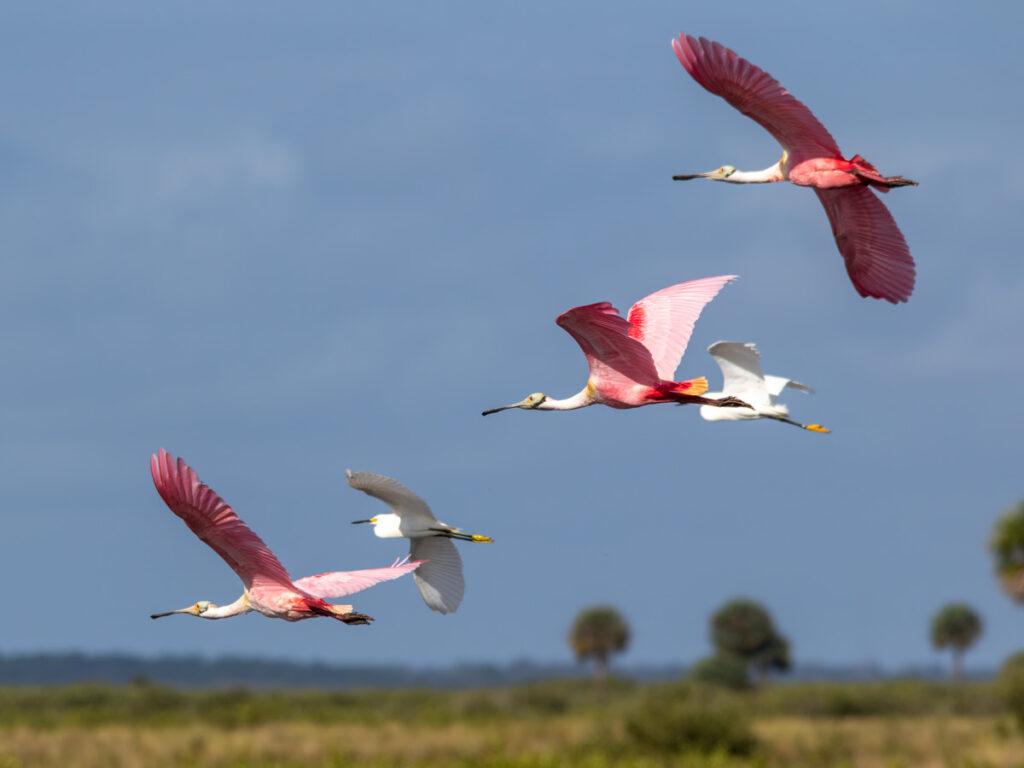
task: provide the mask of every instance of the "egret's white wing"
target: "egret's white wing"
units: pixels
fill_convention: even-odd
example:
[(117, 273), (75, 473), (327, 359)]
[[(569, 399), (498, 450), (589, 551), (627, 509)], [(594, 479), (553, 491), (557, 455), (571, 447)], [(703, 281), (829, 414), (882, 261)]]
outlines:
[(769, 392), (765, 383), (765, 378), (759, 362), (760, 355), (754, 343), (745, 343), (720, 341), (708, 347), (708, 351), (715, 360), (723, 374), (723, 383), (722, 392), (726, 395), (738, 397), (754, 405), (770, 403)]
[[(347, 481), (350, 486), (386, 503), (398, 517), (424, 517), (432, 521), (436, 519), (426, 502), (395, 479), (378, 474), (346, 470)], [(413, 559), (420, 559), (414, 555)]]
[(454, 612), (462, 601), (465, 586), (460, 555), (451, 540), (446, 537), (424, 537), (411, 539), (410, 556), (415, 561), (425, 560), (413, 574), (422, 597), (428, 607), (435, 611), (445, 614)]
[(810, 393), (814, 393), (814, 389), (807, 385), (782, 377), (770, 375), (765, 375), (765, 383), (768, 391), (771, 396), (775, 397), (781, 394), (782, 390), (786, 387), (797, 389)]

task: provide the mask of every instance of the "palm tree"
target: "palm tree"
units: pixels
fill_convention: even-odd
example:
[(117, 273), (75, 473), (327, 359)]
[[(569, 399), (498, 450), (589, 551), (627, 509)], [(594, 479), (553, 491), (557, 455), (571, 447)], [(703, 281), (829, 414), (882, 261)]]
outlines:
[(569, 643), (577, 659), (581, 661), (591, 657), (594, 661), (596, 678), (601, 681), (607, 676), (608, 664), (610, 655), (625, 650), (629, 640), (629, 626), (618, 610), (611, 606), (593, 606), (583, 610), (576, 617), (569, 633)]
[(1014, 507), (1006, 511), (996, 522), (989, 544), (989, 548), (993, 555), (995, 562), (996, 576), (1003, 590), (1017, 603), (1024, 603), (1024, 499)]
[(790, 668), (789, 647), (788, 640), (777, 632), (770, 614), (761, 604), (747, 598), (736, 598), (722, 605), (711, 617), (711, 642), (718, 654), (732, 655), (742, 659), (744, 663), (756, 669), (759, 678), (763, 679), (770, 670), (786, 671)]
[(931, 643), (937, 649), (952, 648), (953, 664), (952, 676), (954, 680), (962, 680), (963, 673), (962, 656), (964, 651), (974, 643), (982, 631), (982, 623), (980, 617), (969, 605), (962, 603), (949, 603), (942, 608), (932, 617), (931, 628)]
[(767, 610), (757, 602), (746, 598), (735, 598), (721, 606), (711, 617), (711, 642), (717, 652), (736, 655), (748, 661), (770, 643), (775, 633), (773, 622)]

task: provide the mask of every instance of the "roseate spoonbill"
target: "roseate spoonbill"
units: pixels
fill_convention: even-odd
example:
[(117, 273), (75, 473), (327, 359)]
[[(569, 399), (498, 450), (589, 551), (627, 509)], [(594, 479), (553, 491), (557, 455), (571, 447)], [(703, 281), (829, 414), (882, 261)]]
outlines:
[(638, 301), (630, 309), (626, 319), (609, 303), (604, 302), (573, 308), (559, 316), (556, 322), (576, 340), (587, 358), (590, 373), (586, 386), (577, 394), (563, 400), (553, 399), (542, 393), (535, 393), (516, 403), (484, 411), (483, 416), (514, 407), (527, 410), (571, 410), (600, 403), (615, 408), (630, 408), (666, 402), (689, 403), (720, 407), (746, 407), (747, 403), (735, 397), (716, 399), (701, 397), (708, 389), (705, 377), (676, 382), (673, 377), (686, 348), (695, 322), (703, 308), (735, 275), (726, 275), (685, 282), (662, 289)]
[(701, 405), (700, 414), (705, 420), (713, 421), (726, 420), (747, 420), (768, 418), (794, 425), (813, 432), (828, 433), (829, 429), (817, 424), (803, 425), (788, 418), (788, 407), (776, 401), (783, 389), (789, 387), (813, 393), (813, 389), (803, 384), (781, 377), (764, 375), (759, 360), (761, 356), (754, 343), (720, 341), (708, 347), (708, 351), (717, 363), (723, 374), (723, 391), (718, 396), (730, 395), (741, 398), (750, 404), (750, 408), (737, 408), (723, 409)]
[(200, 482), (196, 473), (180, 458), (176, 460), (162, 449), (150, 458), (151, 471), (156, 489), (167, 505), (203, 541), (222, 557), (244, 582), (243, 595), (230, 605), (218, 606), (208, 601), (200, 601), (186, 608), (150, 615), (153, 619), (180, 613), (211, 619), (219, 619), (255, 611), (269, 617), (293, 621), (320, 616), (327, 616), (348, 624), (368, 624), (372, 618), (353, 611), (352, 606), (326, 603), (325, 599), (351, 594), (383, 581), (391, 580), (417, 568), (420, 562), (396, 561), (392, 567), (346, 572), (325, 573), (292, 581), (285, 568), (266, 545), (211, 488)]
[(859, 294), (898, 303), (907, 300), (914, 289), (915, 266), (904, 238), (890, 212), (869, 187), (885, 193), (889, 188), (917, 184), (901, 176), (883, 176), (859, 154), (846, 161), (833, 137), (804, 104), (799, 101), (768, 74), (719, 43), (682, 34), (671, 45), (684, 68), (700, 85), (764, 127), (785, 149), (780, 161), (761, 171), (744, 172), (728, 164), (708, 173), (674, 175), (675, 180), (702, 178), (731, 183), (761, 183), (787, 180), (797, 185), (813, 187), (828, 216), (836, 243), (845, 261), (847, 272)]
[(392, 509), (392, 513), (378, 515), (370, 519), (353, 521), (353, 524), (372, 524), (377, 538), (410, 538), (410, 557), (422, 563), (413, 575), (423, 600), (432, 610), (445, 614), (455, 612), (462, 600), (465, 586), (460, 555), (450, 539), (483, 543), (493, 542), (490, 537), (467, 533), (438, 521), (425, 501), (396, 480), (383, 475), (346, 470), (347, 481), (350, 486), (384, 502)]

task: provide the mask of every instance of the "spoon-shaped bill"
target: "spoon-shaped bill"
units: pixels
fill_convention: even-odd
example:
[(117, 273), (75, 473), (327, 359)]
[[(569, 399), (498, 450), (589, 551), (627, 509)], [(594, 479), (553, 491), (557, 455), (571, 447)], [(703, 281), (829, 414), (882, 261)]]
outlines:
[(514, 408), (521, 408), (525, 406), (535, 407), (534, 406), (535, 395), (531, 395), (515, 403), (487, 410), (483, 411), (482, 414), (484, 416), (501, 411)]
[(167, 612), (152, 614), (150, 616), (151, 619), (155, 619), (171, 615), (183, 613), (189, 613), (192, 609), (188, 608), (186, 609), (181, 609)]

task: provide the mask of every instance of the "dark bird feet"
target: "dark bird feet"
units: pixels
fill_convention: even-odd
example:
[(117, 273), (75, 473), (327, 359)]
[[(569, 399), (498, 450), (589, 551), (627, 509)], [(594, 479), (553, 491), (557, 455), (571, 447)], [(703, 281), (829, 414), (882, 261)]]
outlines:
[(902, 176), (892, 176), (884, 178), (885, 186), (890, 187), (898, 187), (911, 185), (913, 186), (917, 186), (918, 182), (906, 178)]
[(355, 612), (338, 615), (339, 620), (347, 624), (356, 625), (363, 625), (371, 623), (374, 619), (370, 616)]

